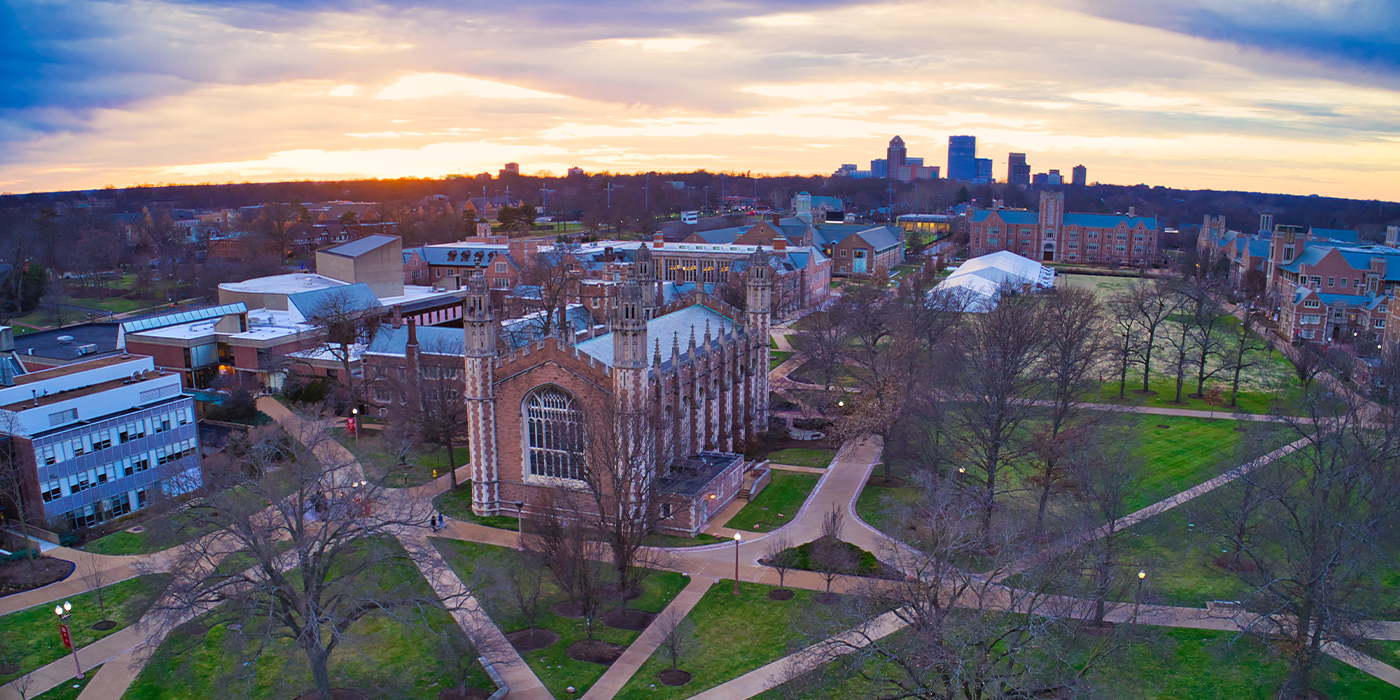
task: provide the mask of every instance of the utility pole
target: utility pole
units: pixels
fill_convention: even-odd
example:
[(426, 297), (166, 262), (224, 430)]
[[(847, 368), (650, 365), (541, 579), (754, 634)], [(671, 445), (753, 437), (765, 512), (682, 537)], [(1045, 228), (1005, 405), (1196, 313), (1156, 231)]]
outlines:
[(649, 178), (650, 174), (648, 172), (645, 176), (644, 185), (644, 206), (645, 210), (649, 212)]

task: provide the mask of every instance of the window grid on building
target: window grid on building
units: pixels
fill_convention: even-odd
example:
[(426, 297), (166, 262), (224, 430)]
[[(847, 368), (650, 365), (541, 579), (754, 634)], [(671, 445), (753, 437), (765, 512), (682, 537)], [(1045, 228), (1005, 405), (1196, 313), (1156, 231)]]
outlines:
[(582, 474), (584, 439), (583, 415), (572, 396), (557, 388), (547, 387), (532, 393), (526, 401), (526, 414), (528, 429), (530, 471), (532, 475), (557, 478), (580, 479)]

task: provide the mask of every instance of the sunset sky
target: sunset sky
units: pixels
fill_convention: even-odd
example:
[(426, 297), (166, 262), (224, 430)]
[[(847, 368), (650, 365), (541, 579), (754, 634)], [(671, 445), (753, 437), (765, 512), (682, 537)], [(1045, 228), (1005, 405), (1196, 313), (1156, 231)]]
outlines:
[(1008, 151), (1026, 151), (1034, 172), (1085, 164), (1091, 181), (1400, 200), (1400, 1), (1380, 0), (927, 0), (920, 2), (840, 2), (834, 0), (507, 2), (210, 2), (17, 0), (0, 6), (0, 192), (91, 188), (116, 185), (495, 172), (506, 161), (519, 161), (523, 172), (687, 170), (829, 173), (845, 162), (867, 167), (896, 133), (928, 164), (946, 166), (947, 135), (973, 133), (1003, 179)]

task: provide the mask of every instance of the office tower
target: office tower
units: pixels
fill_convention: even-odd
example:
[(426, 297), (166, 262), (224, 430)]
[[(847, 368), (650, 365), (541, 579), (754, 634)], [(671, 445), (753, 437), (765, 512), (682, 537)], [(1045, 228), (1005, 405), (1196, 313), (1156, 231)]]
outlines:
[(976, 137), (968, 135), (949, 136), (947, 178), (957, 180), (971, 180), (977, 177), (976, 148)]
[(883, 178), (887, 176), (890, 171), (888, 164), (888, 160), (884, 159), (875, 159), (870, 162), (871, 177), (876, 178)]
[(1083, 164), (1077, 165), (1072, 169), (1072, 185), (1077, 186), (1083, 186), (1087, 185), (1087, 169)]
[(907, 151), (904, 142), (897, 134), (889, 143), (887, 151), (887, 159), (886, 172), (889, 177), (895, 177), (899, 171), (899, 168), (906, 164)]
[(992, 159), (986, 158), (974, 158), (975, 168), (975, 179), (982, 182), (991, 182), (993, 178), (993, 163)]
[(1059, 185), (1063, 184), (1063, 179), (1059, 169), (1052, 169), (1048, 171), (1047, 178), (1047, 185)]
[(1007, 183), (1011, 185), (1030, 185), (1031, 168), (1027, 162), (1025, 153), (1010, 153), (1009, 156)]

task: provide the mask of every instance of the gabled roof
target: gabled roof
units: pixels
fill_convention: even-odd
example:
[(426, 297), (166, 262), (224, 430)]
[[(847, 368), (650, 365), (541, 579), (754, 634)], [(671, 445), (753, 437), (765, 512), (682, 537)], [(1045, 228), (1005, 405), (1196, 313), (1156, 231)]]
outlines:
[(891, 249), (900, 246), (899, 236), (894, 228), (889, 226), (880, 226), (859, 232), (855, 234), (872, 246), (877, 252)]
[[(420, 326), (414, 329), (420, 352), (426, 354), (465, 356), (465, 331), (461, 328), (450, 328), (427, 326)], [(405, 356), (408, 342), (408, 328), (406, 324), (396, 328), (389, 324), (382, 324), (364, 354)]]
[[(703, 304), (697, 304), (654, 318), (647, 322), (648, 342), (653, 344), (660, 339), (663, 358), (669, 358), (674, 345), (679, 344), (679, 350), (683, 353), (688, 349), (690, 340), (694, 336), (698, 347), (702, 343), (707, 325), (713, 338), (723, 335), (723, 329), (732, 329), (738, 325), (735, 321)], [(613, 333), (608, 333), (584, 341), (576, 345), (578, 349), (611, 367), (613, 363)]]
[(366, 311), (379, 308), (381, 304), (378, 298), (364, 282), (351, 285), (311, 290), (287, 296), (289, 309), (294, 309), (300, 314), (302, 319), (308, 319), (316, 315), (320, 306), (337, 297), (344, 296), (347, 310)]
[(1281, 270), (1293, 273), (1298, 273), (1303, 265), (1315, 265), (1323, 259), (1333, 248), (1325, 246), (1305, 246), (1304, 251), (1288, 264), (1278, 266)]
[(319, 252), (345, 257), (354, 258), (398, 241), (399, 237), (380, 234), (374, 234)]
[(1157, 231), (1157, 221), (1155, 217), (1142, 217), (1112, 214), (1068, 213), (1063, 216), (1063, 225), (1096, 228), (1116, 228), (1121, 224), (1129, 228), (1135, 228), (1140, 224), (1148, 230)]
[(999, 209), (1001, 210), (974, 210), (973, 215), (973, 222), (980, 223), (986, 221), (993, 212), (1005, 223), (1013, 225), (1035, 225), (1039, 223), (1039, 213), (1031, 211)]
[(741, 226), (739, 227), (731, 227), (702, 231), (698, 231), (694, 234), (707, 243), (716, 244), (733, 244), (737, 237), (748, 230), (749, 226)]
[[(507, 320), (501, 324), (501, 337), (508, 350), (518, 349), (543, 338), (544, 321), (547, 313), (552, 325), (557, 324), (559, 317), (557, 308), (546, 311), (537, 311), (518, 318)], [(588, 329), (592, 324), (592, 318), (582, 304), (571, 304), (566, 307), (565, 318), (575, 333)]]
[(1310, 229), (1310, 236), (1324, 238), (1331, 241), (1342, 243), (1359, 243), (1359, 232), (1352, 230), (1328, 229), (1314, 227)]

